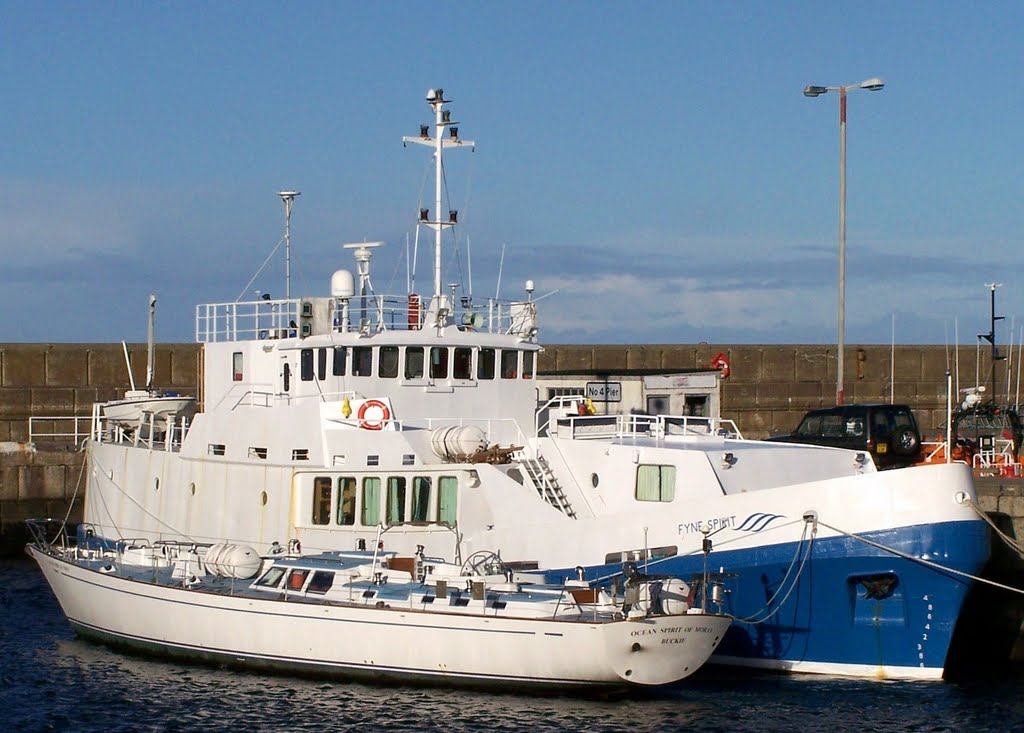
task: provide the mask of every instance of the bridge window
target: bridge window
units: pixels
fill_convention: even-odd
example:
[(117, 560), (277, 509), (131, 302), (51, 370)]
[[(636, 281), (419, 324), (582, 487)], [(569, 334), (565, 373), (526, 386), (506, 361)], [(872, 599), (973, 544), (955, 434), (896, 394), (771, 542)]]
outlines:
[(343, 376), (346, 374), (347, 358), (347, 347), (334, 347), (333, 352), (333, 375), (338, 376)]
[(517, 377), (518, 358), (519, 352), (515, 350), (501, 350), (501, 379), (513, 379)]
[(463, 347), (458, 347), (454, 349), (453, 367), (453, 378), (458, 379), (467, 380), (472, 378), (472, 349)]
[(675, 492), (676, 468), (672, 465), (638, 465), (637, 470), (635, 498), (639, 501), (671, 502), (674, 498)]
[(332, 482), (330, 477), (322, 476), (318, 476), (314, 478), (313, 491), (313, 500), (312, 523), (316, 525), (326, 525), (330, 523), (332, 491)]
[(406, 478), (400, 476), (396, 477), (388, 477), (387, 482), (387, 499), (386, 516), (388, 524), (397, 524), (405, 522), (406, 482)]
[(352, 348), (352, 372), (353, 376), (367, 377), (372, 376), (372, 347), (360, 346)]
[(430, 377), (434, 379), (446, 379), (448, 376), (448, 369), (449, 353), (447, 348), (443, 347), (432, 347), (430, 351)]
[(523, 351), (523, 366), (522, 379), (531, 379), (534, 375), (534, 368), (535, 354), (531, 351)]
[(314, 377), (314, 354), (312, 349), (302, 349), (300, 353), (300, 377), (302, 381), (312, 381)]
[(317, 365), (318, 379), (323, 382), (326, 378), (327, 360), (327, 348), (320, 348), (317, 352)]
[(492, 348), (481, 348), (478, 357), (477, 379), (482, 380), (490, 380), (494, 379), (495, 373), (495, 350)]
[(380, 348), (379, 363), (379, 376), (383, 378), (397, 378), (399, 369), (399, 351), (397, 346), (384, 346)]
[(413, 480), (412, 509), (412, 521), (422, 523), (430, 521), (431, 478), (427, 476), (415, 476)]
[(366, 477), (363, 479), (362, 494), (362, 507), (361, 524), (364, 526), (375, 526), (379, 524), (380, 520), (380, 499), (381, 479), (378, 477)]
[(457, 519), (457, 478), (453, 476), (441, 476), (439, 480), (438, 515), (438, 522), (451, 526), (455, 526)]
[(407, 347), (405, 350), (405, 379), (421, 379), (424, 375), (424, 347)]
[(338, 496), (337, 517), (336, 521), (338, 525), (349, 526), (354, 525), (355, 521), (356, 507), (356, 493), (357, 483), (354, 477), (345, 476), (338, 479)]

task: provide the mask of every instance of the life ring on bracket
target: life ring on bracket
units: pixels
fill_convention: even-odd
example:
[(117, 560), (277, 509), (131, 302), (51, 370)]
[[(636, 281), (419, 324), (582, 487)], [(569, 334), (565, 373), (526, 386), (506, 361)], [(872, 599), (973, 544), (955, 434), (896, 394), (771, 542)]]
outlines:
[(721, 374), (721, 378), (725, 379), (729, 377), (730, 373), (730, 365), (727, 357), (723, 352), (719, 352), (710, 363), (711, 368), (720, 370)]
[(387, 405), (382, 401), (375, 399), (371, 399), (363, 402), (360, 407), (357, 414), (360, 427), (367, 430), (381, 430), (391, 417), (390, 411)]

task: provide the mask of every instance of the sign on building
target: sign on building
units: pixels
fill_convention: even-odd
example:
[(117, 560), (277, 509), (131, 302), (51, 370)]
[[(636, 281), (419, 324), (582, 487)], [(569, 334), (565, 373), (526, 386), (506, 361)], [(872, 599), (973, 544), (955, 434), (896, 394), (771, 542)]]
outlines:
[(622, 399), (622, 387), (621, 382), (587, 382), (586, 387), (586, 397), (594, 401), (609, 402), (620, 402)]

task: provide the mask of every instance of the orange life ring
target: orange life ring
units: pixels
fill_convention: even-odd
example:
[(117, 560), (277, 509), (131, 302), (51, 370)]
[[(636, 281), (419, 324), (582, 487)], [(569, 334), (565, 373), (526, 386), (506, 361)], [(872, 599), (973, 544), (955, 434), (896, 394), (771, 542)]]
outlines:
[(719, 352), (711, 362), (710, 366), (715, 369), (719, 369), (721, 372), (721, 377), (724, 379), (729, 377), (730, 371), (730, 367), (728, 359), (723, 352)]
[[(357, 416), (360, 422), (360, 427), (369, 430), (381, 430), (385, 424), (391, 417), (389, 409), (385, 403), (376, 399), (372, 399), (364, 401), (358, 411)], [(372, 414), (368, 419), (365, 414), (371, 409), (379, 410), (381, 416), (377, 417)]]

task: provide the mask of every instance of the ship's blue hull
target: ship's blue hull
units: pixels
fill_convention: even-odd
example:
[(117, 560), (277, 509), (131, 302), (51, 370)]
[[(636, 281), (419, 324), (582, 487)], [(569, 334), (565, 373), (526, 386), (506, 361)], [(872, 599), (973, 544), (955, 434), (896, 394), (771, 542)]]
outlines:
[[(707, 569), (735, 575), (723, 579), (722, 609), (737, 617), (712, 661), (773, 669), (856, 675), (931, 678), (941, 677), (956, 625), (972, 580), (927, 564), (931, 563), (976, 577), (989, 557), (988, 527), (981, 521), (956, 521), (866, 533), (861, 540), (844, 536), (730, 551), (712, 551)], [(659, 559), (646, 567), (646, 572), (691, 578), (704, 572), (703, 555)], [(618, 564), (586, 569), (588, 578), (602, 577), (617, 572)], [(915, 559), (909, 559), (862, 541), (867, 540)]]

